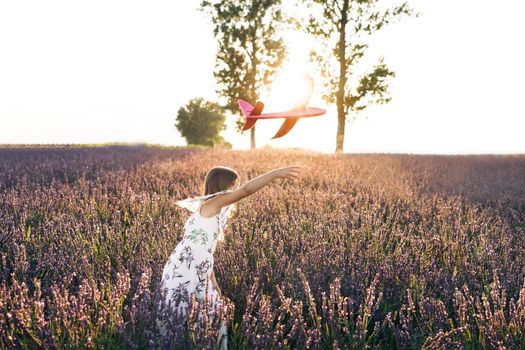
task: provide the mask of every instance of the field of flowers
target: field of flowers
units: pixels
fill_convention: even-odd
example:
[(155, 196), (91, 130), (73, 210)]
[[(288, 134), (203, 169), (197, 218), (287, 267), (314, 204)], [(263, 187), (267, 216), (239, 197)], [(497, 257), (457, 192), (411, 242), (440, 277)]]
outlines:
[(265, 149), (246, 151), (115, 146), (111, 147), (0, 147), (0, 349), (87, 348), (124, 349), (177, 348), (214, 348), (218, 322), (198, 321), (196, 312), (207, 305), (195, 304), (189, 322), (173, 326), (173, 334), (161, 340), (155, 327), (157, 292), (164, 263), (182, 236), (187, 212), (173, 204), (177, 200), (200, 194), (205, 172), (214, 165), (230, 166), (240, 172), (243, 182), (276, 167), (299, 164), (308, 168), (296, 183), (280, 179), (239, 203), (238, 211), (228, 222), (225, 241), (219, 244), (215, 253), (215, 273), (225, 299), (221, 317), (228, 322), (229, 349), (452, 349), (513, 349), (525, 347), (525, 156), (474, 156), (328, 155), (305, 151)]

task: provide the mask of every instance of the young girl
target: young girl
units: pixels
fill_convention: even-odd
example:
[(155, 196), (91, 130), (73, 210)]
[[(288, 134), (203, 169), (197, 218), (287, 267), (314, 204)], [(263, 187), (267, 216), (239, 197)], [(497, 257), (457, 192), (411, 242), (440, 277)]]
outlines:
[[(228, 167), (218, 166), (209, 170), (205, 178), (203, 195), (178, 201), (178, 205), (193, 212), (187, 220), (184, 227), (184, 236), (173, 251), (164, 267), (162, 276), (161, 289), (166, 295), (165, 303), (171, 307), (178, 314), (187, 315), (191, 294), (195, 295), (196, 299), (202, 299), (207, 288), (209, 302), (214, 305), (215, 300), (219, 306), (221, 292), (214, 275), (213, 268), (214, 259), (213, 255), (217, 242), (223, 240), (226, 221), (235, 203), (244, 198), (253, 194), (275, 179), (282, 178), (294, 180), (298, 177), (300, 166), (290, 166), (272, 170), (249, 181), (235, 189), (230, 189), (238, 184), (239, 174), (234, 170)], [(221, 349), (227, 349), (226, 325), (222, 324), (220, 329), (221, 343)], [(158, 322), (162, 334), (165, 330), (162, 325)]]

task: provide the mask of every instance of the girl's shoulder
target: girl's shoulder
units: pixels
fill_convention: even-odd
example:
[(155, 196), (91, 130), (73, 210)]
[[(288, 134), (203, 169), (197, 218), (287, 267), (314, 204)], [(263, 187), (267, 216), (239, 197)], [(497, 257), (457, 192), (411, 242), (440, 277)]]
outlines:
[(200, 207), (205, 200), (213, 197), (220, 194), (230, 192), (233, 190), (224, 190), (212, 194), (197, 196), (188, 198), (181, 200), (176, 201), (175, 204), (180, 207), (188, 210), (192, 212), (192, 213), (199, 212), (200, 208)]

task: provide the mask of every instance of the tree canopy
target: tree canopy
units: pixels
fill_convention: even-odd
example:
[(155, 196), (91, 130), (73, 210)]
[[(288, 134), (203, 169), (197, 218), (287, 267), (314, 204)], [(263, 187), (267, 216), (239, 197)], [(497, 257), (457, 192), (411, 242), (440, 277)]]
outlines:
[[(218, 47), (216, 55), (216, 69), (214, 73), (218, 86), (218, 93), (226, 100), (225, 109), (241, 117), (236, 121), (239, 132), (244, 124), (244, 117), (238, 107), (237, 99), (241, 98), (253, 104), (258, 100), (263, 90), (270, 82), (277, 71), (285, 56), (286, 50), (279, 30), (283, 20), (280, 0), (233, 1), (229, 0), (203, 0), (201, 4), (201, 9), (210, 16), (213, 26), (213, 33), (218, 43)], [(251, 137), (251, 148), (255, 148), (255, 126), (250, 129)]]
[(308, 32), (318, 38), (324, 45), (326, 49), (320, 52), (311, 52), (311, 58), (318, 62), (324, 81), (324, 99), (330, 103), (336, 103), (338, 115), (338, 125), (336, 139), (336, 152), (343, 152), (345, 123), (350, 113), (355, 118), (357, 114), (373, 104), (379, 104), (388, 103), (391, 99), (388, 92), (388, 78), (395, 76), (395, 72), (389, 69), (381, 56), (377, 63), (363, 74), (357, 75), (355, 68), (367, 51), (370, 35), (383, 28), (388, 24), (398, 21), (403, 17), (412, 15), (413, 11), (406, 2), (393, 7), (386, 7), (384, 1), (378, 0), (303, 0), (312, 10), (304, 27)]
[(219, 104), (213, 102), (205, 101), (202, 97), (198, 97), (191, 100), (184, 106), (179, 109), (176, 120), (175, 126), (186, 140), (188, 144), (202, 145), (209, 146), (214, 146), (220, 144), (226, 144), (224, 138), (219, 133), (226, 128), (225, 122), (226, 118), (223, 110)]

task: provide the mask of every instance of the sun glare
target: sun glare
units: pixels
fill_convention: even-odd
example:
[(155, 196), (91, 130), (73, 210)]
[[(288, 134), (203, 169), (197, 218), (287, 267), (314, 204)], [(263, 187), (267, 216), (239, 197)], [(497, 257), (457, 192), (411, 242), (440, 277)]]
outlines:
[(310, 89), (304, 75), (306, 74), (291, 70), (289, 71), (283, 71), (272, 85), (266, 104), (268, 110), (277, 111), (282, 111), (291, 110), (291, 109), (307, 100), (310, 94)]
[[(288, 56), (281, 66), (273, 81), (268, 87), (266, 94), (261, 95), (261, 99), (265, 104), (264, 112), (280, 112), (292, 109), (305, 101), (307, 97), (311, 95), (307, 105), (311, 107), (328, 108), (321, 97), (322, 84), (316, 65), (308, 60), (310, 51), (319, 48), (319, 44), (305, 33), (298, 31), (287, 31), (284, 36), (289, 52)], [(301, 147), (326, 152), (333, 151), (335, 144), (332, 138), (326, 138), (321, 135), (333, 135), (335, 131), (333, 122), (329, 121), (329, 114), (318, 118), (306, 118), (298, 123), (286, 137), (275, 139), (270, 139), (283, 123), (282, 119), (266, 121), (258, 124), (257, 138), (259, 146), (270, 145), (274, 147)], [(306, 75), (313, 79), (313, 87), (306, 77)], [(305, 139), (312, 141), (305, 143)]]
[(313, 49), (313, 41), (303, 33), (296, 31), (289, 31), (285, 33), (284, 38), (289, 48), (288, 58), (282, 65), (274, 80), (269, 87), (269, 90), (265, 96), (262, 96), (268, 111), (276, 111), (289, 110), (301, 103), (309, 96), (312, 91), (305, 76), (310, 76), (315, 81), (315, 70), (313, 63), (309, 62), (308, 57), (309, 50)]

